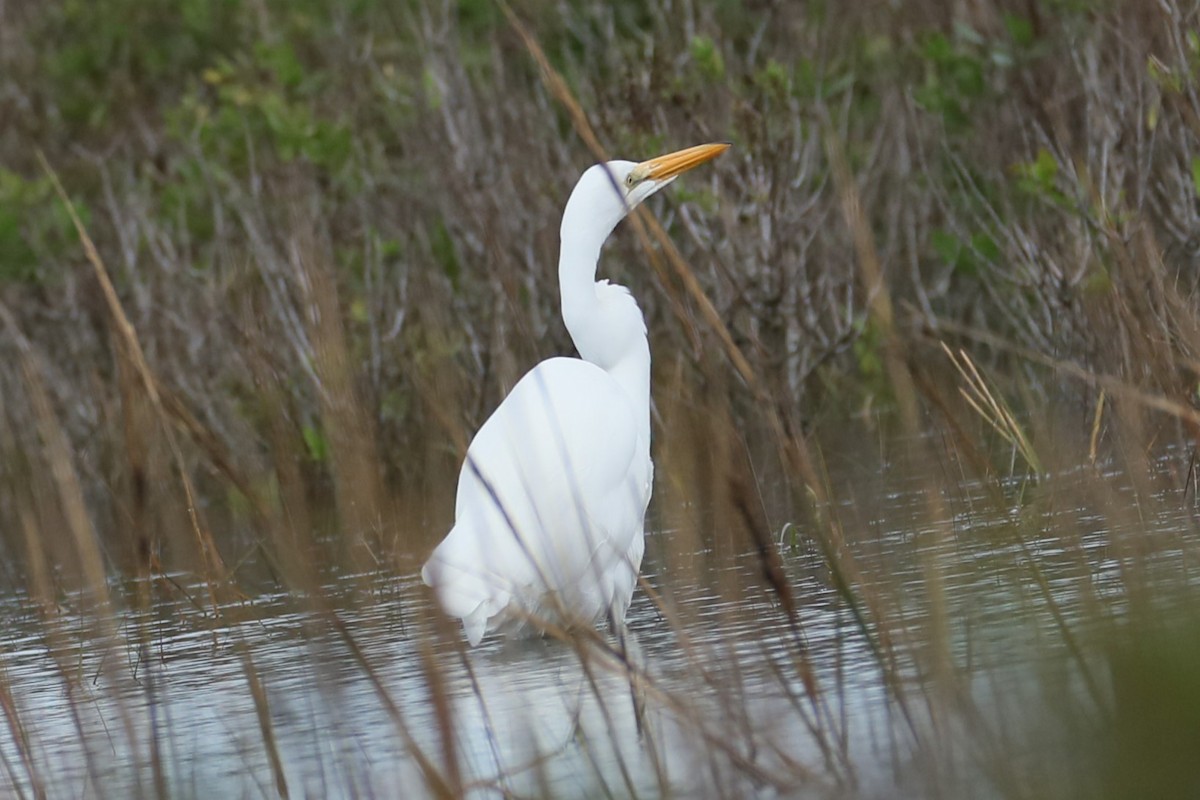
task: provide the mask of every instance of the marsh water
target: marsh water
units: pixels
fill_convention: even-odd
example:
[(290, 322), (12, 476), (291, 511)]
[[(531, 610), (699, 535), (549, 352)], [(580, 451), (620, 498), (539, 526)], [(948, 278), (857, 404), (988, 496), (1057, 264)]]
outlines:
[(1186, 473), (1187, 454), (1166, 451), (1152, 462), (1153, 495), (1137, 497), (1127, 475), (1104, 473), (1105, 497), (1071, 490), (1104, 466), (1055, 475), (1051, 494), (1015, 480), (1002, 494), (967, 480), (937, 499), (946, 517), (931, 523), (929, 486), (920, 476), (848, 466), (833, 478), (845, 553), (833, 556), (804, 525), (778, 527), (775, 534), (796, 606), (795, 625), (766, 579), (754, 542), (732, 532), (720, 546), (701, 546), (685, 528), (663, 524), (647, 533), (646, 588), (637, 592), (624, 637), (608, 633), (574, 644), (551, 638), (510, 642), (491, 637), (473, 651), (459, 645), (457, 631), (434, 630), (427, 593), (400, 570), (325, 575), (317, 603), (293, 590), (264, 588), (212, 611), (203, 584), (180, 574), (155, 583), (173, 587), (148, 612), (118, 611), (111, 630), (95, 623), (86, 597), (66, 596), (50, 619), (15, 588), (1, 602), (6, 725), (0, 728), (0, 795), (69, 797), (409, 797), (434, 793), (433, 771), (470, 796), (822, 797), (1005, 796), (1008, 778), (993, 773), (994, 764), (1053, 782), (1050, 765), (1109, 695), (1102, 661), (1088, 654), (1088, 642), (1107, 626), (1120, 626), (1131, 590), (1123, 542), (1136, 535), (1142, 583), (1181, 589), (1194, 581), (1188, 565), (1197, 545), (1191, 500), (1165, 477)]

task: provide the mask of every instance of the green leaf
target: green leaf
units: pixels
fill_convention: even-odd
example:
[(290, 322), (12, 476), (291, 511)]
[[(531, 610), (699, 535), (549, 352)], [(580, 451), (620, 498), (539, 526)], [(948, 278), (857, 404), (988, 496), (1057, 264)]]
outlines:
[(952, 266), (957, 265), (962, 248), (960, 242), (954, 235), (943, 229), (936, 229), (931, 233), (930, 241), (933, 248), (946, 264)]
[(327, 441), (319, 427), (306, 423), (302, 428), (302, 434), (310, 459), (319, 463), (325, 462), (329, 456), (329, 449)]
[(1057, 162), (1049, 150), (1043, 147), (1039, 149), (1036, 160), (1032, 164), (1031, 174), (1033, 178), (1043, 185), (1047, 185), (1053, 182), (1057, 175), (1058, 171), (1058, 166)]
[(715, 43), (711, 38), (704, 36), (694, 36), (690, 45), (690, 53), (694, 62), (702, 75), (711, 82), (716, 82), (724, 78), (725, 68), (723, 58)]
[(1005, 27), (1014, 44), (1026, 48), (1034, 42), (1034, 29), (1030, 20), (1013, 14), (1005, 14), (1003, 19)]
[(1058, 163), (1049, 150), (1043, 147), (1039, 149), (1037, 155), (1033, 161), (1015, 164), (1012, 169), (1018, 177), (1018, 187), (1026, 193), (1046, 199), (1057, 204), (1066, 204), (1066, 197), (1056, 189), (1055, 184), (1059, 169)]
[(925, 41), (922, 51), (925, 57), (936, 64), (945, 64), (953, 59), (954, 53), (953, 47), (949, 39), (943, 33), (937, 32), (929, 36)]
[(977, 233), (971, 237), (971, 246), (974, 251), (985, 260), (989, 262), (995, 262), (999, 260), (1001, 253), (999, 246), (993, 237), (985, 233)]
[(787, 95), (790, 81), (787, 68), (783, 64), (771, 58), (765, 67), (758, 71), (755, 77), (755, 82), (763, 92), (781, 98)]
[(304, 77), (304, 70), (291, 46), (285, 43), (277, 44), (258, 43), (255, 47), (255, 55), (258, 63), (274, 74), (277, 81), (284, 87), (293, 88), (300, 84)]

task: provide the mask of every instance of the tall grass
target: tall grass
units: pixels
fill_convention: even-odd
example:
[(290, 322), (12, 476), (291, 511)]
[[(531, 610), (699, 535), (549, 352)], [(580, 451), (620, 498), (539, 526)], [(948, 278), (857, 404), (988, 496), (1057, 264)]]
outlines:
[[(1198, 784), (1188, 756), (1196, 742), (1194, 576), (1198, 353), (1196, 230), (1200, 179), (1200, 9), (1195, 2), (806, 4), (440, 3), (113, 0), (107, 3), (0, 3), (0, 487), (0, 545), (7, 591), (28, 606), (74, 718), (83, 793), (106, 794), (105, 747), (119, 740), (148, 771), (142, 796), (174, 796), (172, 721), (155, 716), (171, 663), (156, 655), (154, 616), (182, 604), (212, 632), (214, 652), (233, 648), (269, 765), (267, 794), (300, 794), (278, 745), (273, 680), (241, 624), (263, 592), (286, 591), (317, 642), (330, 635), (370, 685), (427, 792), (452, 798), (476, 787), (460, 747), (454, 675), (487, 694), (454, 628), (408, 597), (393, 613), (417, 647), (429, 704), (414, 710), (396, 699), (370, 634), (343, 619), (378, 599), (378, 575), (409, 575), (450, 523), (454, 479), (471, 433), (531, 363), (572, 348), (557, 313), (557, 232), (562, 203), (582, 167), (607, 153), (635, 159), (703, 140), (730, 139), (735, 148), (703, 173), (690, 175), (610, 241), (601, 271), (631, 286), (646, 312), (654, 356), (656, 493), (649, 561), (657, 570), (640, 595), (674, 634), (689, 683), (672, 682), (622, 638), (558, 632), (607, 720), (614, 675), (641, 714), (670, 716), (712, 774), (711, 793), (738, 797), (750, 787), (835, 797), (880, 790), (862, 756), (849, 650), (862, 647), (884, 691), (885, 745), (897, 784), (916, 796), (1185, 795)], [(787, 643), (764, 658), (785, 708), (778, 738), (757, 731), (736, 637), (704, 639), (699, 607), (676, 592), (707, 584), (727, 609), (748, 608)], [(1017, 714), (980, 608), (998, 586), (1018, 597), (1046, 668), (1021, 685), (1049, 699), (1044, 715)], [(7, 786), (31, 796), (55, 795), (61, 767), (31, 736), (34, 708), (0, 669)], [(906, 481), (919, 499), (909, 548), (881, 553), (877, 492)], [(660, 728), (642, 727), (653, 786), (623, 767), (617, 794), (670, 794), (679, 784)], [(97, 684), (114, 697), (119, 730), (99, 735), (88, 709)], [(828, 609), (845, 643), (815, 641), (809, 626)], [(360, 576), (350, 599), (329, 585), (331, 573)], [(441, 734), (433, 747), (419, 733), (426, 722)]]

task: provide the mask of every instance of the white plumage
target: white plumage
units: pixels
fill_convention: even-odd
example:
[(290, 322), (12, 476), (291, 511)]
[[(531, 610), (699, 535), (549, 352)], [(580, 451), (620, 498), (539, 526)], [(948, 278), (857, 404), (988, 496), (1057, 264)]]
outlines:
[(594, 278), (601, 247), (615, 226), (631, 209), (686, 170), (722, 153), (729, 145), (703, 145), (639, 163), (615, 161), (587, 169), (569, 198), (562, 221), (559, 272), (563, 319), (581, 358), (554, 358), (541, 362), (521, 379), (472, 440), (458, 482), (455, 524), (421, 571), (446, 614), (462, 619), (469, 642), (475, 646), (489, 629), (508, 631), (537, 630), (543, 625), (591, 624), (606, 615), (614, 626), (623, 624), (644, 551), (643, 525), (654, 474), (649, 452), (650, 356), (643, 316), (627, 289)]

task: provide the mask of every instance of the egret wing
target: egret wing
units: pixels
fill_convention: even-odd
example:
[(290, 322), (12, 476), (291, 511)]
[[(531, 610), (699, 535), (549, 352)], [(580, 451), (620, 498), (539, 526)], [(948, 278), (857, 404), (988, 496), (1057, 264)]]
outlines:
[(444, 607), (452, 614), (466, 618), (482, 608), (488, 618), (507, 606), (512, 597), (554, 593), (573, 595), (570, 607), (580, 607), (579, 595), (595, 595), (589, 605), (604, 606), (606, 573), (628, 553), (641, 527), (648, 494), (648, 448), (640, 439), (630, 401), (613, 379), (598, 366), (576, 359), (558, 358), (543, 362), (522, 378), (477, 434), (471, 444), (459, 479), (455, 527), (433, 554), (423, 575), (438, 591)]

